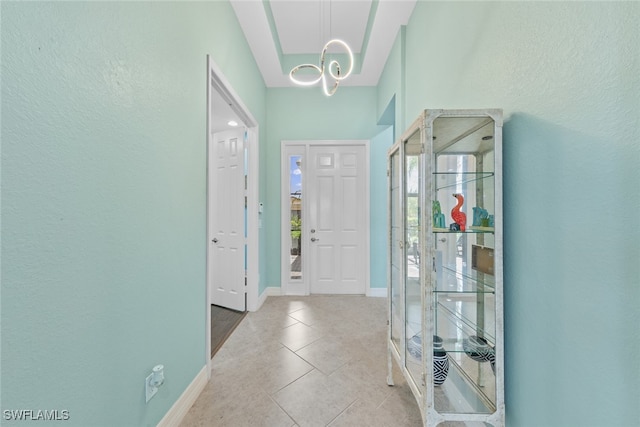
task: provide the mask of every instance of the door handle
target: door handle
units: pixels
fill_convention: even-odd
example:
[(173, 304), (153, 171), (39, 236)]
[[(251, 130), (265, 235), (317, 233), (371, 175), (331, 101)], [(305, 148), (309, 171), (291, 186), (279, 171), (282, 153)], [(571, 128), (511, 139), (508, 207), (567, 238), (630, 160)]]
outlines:
[(217, 243), (219, 241), (217, 240), (219, 239), (216, 238), (212, 239), (213, 244), (214, 243)]
[(319, 238), (312, 237), (310, 240), (313, 242), (320, 240)]

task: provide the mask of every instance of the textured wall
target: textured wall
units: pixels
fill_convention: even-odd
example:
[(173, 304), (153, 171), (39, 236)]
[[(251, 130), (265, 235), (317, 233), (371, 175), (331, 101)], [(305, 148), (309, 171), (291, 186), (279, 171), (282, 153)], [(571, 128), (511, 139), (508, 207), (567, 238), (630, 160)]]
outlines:
[[(228, 2), (180, 3), (2, 2), (2, 409), (69, 410), (70, 420), (65, 425), (90, 426), (155, 425), (205, 364), (206, 54), (210, 53), (259, 121), (264, 121), (265, 88)], [(147, 405), (144, 400), (144, 379), (157, 363), (165, 364), (166, 383)]]
[[(507, 420), (510, 426), (629, 426), (639, 424), (640, 381), (640, 334), (639, 330), (640, 282), (640, 228), (638, 224), (640, 163), (640, 2), (418, 2), (406, 31), (406, 80), (404, 128), (425, 108), (504, 108), (504, 147), (506, 390)], [(397, 81), (380, 83), (379, 88), (401, 85)]]
[(389, 126), (371, 140), (370, 166), (371, 170), (370, 187), (370, 223), (371, 227), (370, 244), (370, 258), (371, 262), (370, 277), (372, 288), (387, 288), (388, 274), (388, 235), (386, 231), (389, 225), (388, 214), (388, 182), (386, 174), (387, 168), (387, 154), (393, 143), (394, 126)]
[[(406, 26), (402, 26), (398, 32), (397, 36), (382, 73), (377, 87), (378, 99), (377, 118), (385, 120), (385, 122), (392, 122), (394, 126), (394, 140), (400, 137), (405, 128), (404, 124), (405, 118), (405, 104), (404, 100), (406, 79), (405, 81), (406, 69), (405, 65), (406, 57)], [(393, 106), (393, 117), (384, 117), (391, 102)]]

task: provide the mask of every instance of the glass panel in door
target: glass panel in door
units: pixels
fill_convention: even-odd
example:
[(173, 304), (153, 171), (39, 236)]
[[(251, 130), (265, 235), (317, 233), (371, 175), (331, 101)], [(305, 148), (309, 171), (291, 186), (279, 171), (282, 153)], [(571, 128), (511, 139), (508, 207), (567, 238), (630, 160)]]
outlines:
[(404, 219), (404, 248), (404, 265), (406, 289), (405, 295), (406, 323), (405, 327), (406, 357), (406, 367), (416, 384), (421, 384), (421, 378), (423, 370), (422, 345), (421, 276), (420, 229), (420, 192), (421, 170), (420, 165), (421, 146), (420, 133), (418, 129), (404, 143), (404, 171), (405, 189), (404, 200), (406, 217)]
[(400, 159), (399, 150), (396, 150), (390, 157), (390, 246), (390, 259), (391, 317), (391, 339), (397, 351), (401, 353), (403, 326), (402, 315), (403, 311), (402, 286), (401, 273), (402, 275), (403, 251), (402, 225), (401, 208), (402, 203), (400, 183), (401, 178), (400, 173)]
[(290, 248), (289, 252), (290, 258), (290, 279), (297, 280), (302, 280), (302, 229), (302, 220), (303, 216), (302, 207), (302, 170), (301, 168), (302, 156), (298, 155), (293, 155), (289, 157), (289, 168), (290, 208)]

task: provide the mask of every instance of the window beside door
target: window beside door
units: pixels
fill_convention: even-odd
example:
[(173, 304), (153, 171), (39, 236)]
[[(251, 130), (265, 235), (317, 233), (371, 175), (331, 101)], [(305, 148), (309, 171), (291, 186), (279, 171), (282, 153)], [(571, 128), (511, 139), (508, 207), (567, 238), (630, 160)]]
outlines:
[(290, 258), (290, 268), (289, 275), (291, 280), (302, 280), (302, 264), (303, 260), (302, 245), (302, 235), (303, 231), (302, 224), (303, 215), (302, 190), (302, 156), (298, 155), (289, 156), (289, 179), (290, 207), (289, 212), (290, 234), (290, 246), (289, 250)]

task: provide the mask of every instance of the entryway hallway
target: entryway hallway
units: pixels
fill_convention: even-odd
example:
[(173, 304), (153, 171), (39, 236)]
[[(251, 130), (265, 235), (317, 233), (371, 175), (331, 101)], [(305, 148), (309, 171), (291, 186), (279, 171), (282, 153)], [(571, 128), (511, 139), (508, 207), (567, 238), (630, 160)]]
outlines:
[(397, 427), (422, 425), (418, 407), (408, 385), (394, 364), (395, 387), (386, 385), (387, 371), (387, 299), (358, 296), (309, 296), (305, 297), (270, 297), (258, 311), (249, 313), (213, 358), (211, 379), (183, 421), (182, 426), (249, 426), (282, 427), (299, 426)]

